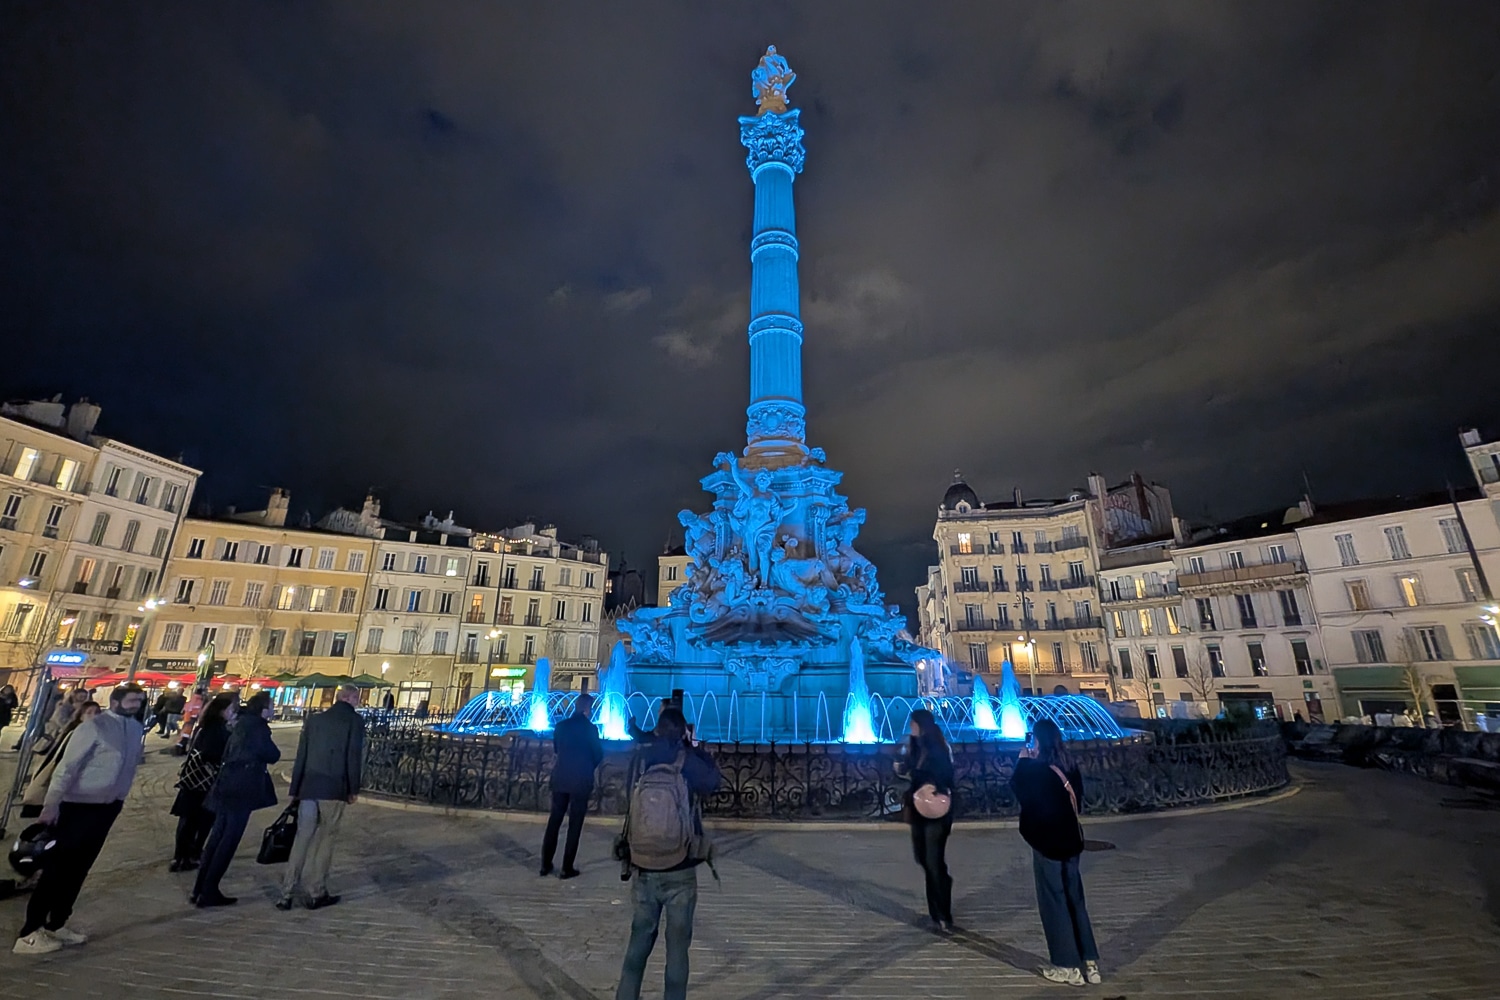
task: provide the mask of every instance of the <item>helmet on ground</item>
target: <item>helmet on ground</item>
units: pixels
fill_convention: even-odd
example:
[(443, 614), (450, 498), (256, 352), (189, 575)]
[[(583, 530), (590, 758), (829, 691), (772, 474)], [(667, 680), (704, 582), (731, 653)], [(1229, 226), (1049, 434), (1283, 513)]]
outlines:
[(15, 842), (9, 854), (9, 861), (13, 869), (22, 876), (29, 877), (41, 870), (47, 853), (52, 850), (57, 841), (55, 829), (51, 825), (36, 823), (23, 829)]

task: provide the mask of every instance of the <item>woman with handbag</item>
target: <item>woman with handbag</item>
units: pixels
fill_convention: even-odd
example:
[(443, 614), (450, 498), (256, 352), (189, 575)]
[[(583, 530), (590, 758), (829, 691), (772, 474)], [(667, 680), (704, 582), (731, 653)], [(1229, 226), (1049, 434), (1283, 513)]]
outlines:
[(1080, 863), (1085, 843), (1078, 812), (1084, 794), (1081, 773), (1065, 746), (1060, 729), (1051, 720), (1038, 720), (1015, 768), (1011, 783), (1021, 807), (1019, 831), (1033, 851), (1033, 868), (1039, 912), (1048, 944), (1050, 963), (1037, 971), (1050, 982), (1079, 986), (1103, 982), (1098, 966), (1098, 952), (1085, 902)]
[(905, 760), (896, 762), (898, 776), (906, 777), (911, 782), (905, 795), (904, 812), (910, 827), (914, 859), (923, 868), (929, 917), (940, 932), (953, 932), (952, 895), (953, 882), (946, 865), (946, 848), (953, 822), (954, 767), (951, 751), (932, 713), (924, 708), (911, 712), (909, 736)]
[(205, 801), (205, 806), (215, 813), (190, 903), (202, 908), (232, 905), (238, 900), (221, 893), (220, 883), (232, 860), (253, 811), (275, 805), (278, 799), (267, 766), (280, 760), (280, 753), (271, 736), (268, 723), (274, 709), (270, 693), (261, 691), (247, 700), (232, 729), (221, 767)]
[(214, 820), (214, 813), (203, 805), (223, 762), (230, 736), (230, 727), (238, 708), (238, 694), (222, 693), (213, 698), (197, 723), (177, 784), (178, 792), (169, 813), (178, 817), (174, 854), (169, 870), (175, 872), (194, 870), (199, 867), (205, 841)]

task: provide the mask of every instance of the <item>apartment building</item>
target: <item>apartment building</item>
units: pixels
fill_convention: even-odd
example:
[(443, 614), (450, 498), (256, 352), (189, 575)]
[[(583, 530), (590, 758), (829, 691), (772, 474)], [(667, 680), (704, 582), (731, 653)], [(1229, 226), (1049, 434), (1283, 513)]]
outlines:
[(656, 607), (669, 607), (672, 594), (687, 581), (690, 559), (682, 545), (667, 548), (658, 559), (658, 574), (656, 590)]
[(1184, 626), (1176, 563), (1172, 560), (1173, 538), (1114, 548), (1100, 555), (1100, 597), (1107, 643), (1106, 673), (1110, 680), (1112, 702), (1132, 702), (1143, 716), (1169, 713), (1169, 701), (1178, 699), (1180, 683), (1174, 683), (1179, 662), (1185, 667), (1199, 655), (1191, 632)]

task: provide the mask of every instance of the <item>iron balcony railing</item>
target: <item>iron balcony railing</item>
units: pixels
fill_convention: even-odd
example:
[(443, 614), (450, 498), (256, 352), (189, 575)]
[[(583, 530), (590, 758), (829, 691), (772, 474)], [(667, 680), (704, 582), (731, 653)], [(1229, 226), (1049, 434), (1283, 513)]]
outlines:
[(1034, 543), (1034, 551), (1040, 554), (1054, 552), (1053, 543), (1049, 540), (1039, 540)]
[(1071, 589), (1091, 587), (1095, 586), (1096, 580), (1094, 576), (1088, 575), (1078, 577), (1069, 577), (1060, 581), (1060, 585), (1061, 589)]
[(955, 592), (962, 593), (989, 592), (990, 588), (990, 584), (986, 581), (974, 580), (961, 580), (954, 585)]
[(1028, 580), (1017, 580), (1015, 586), (1016, 592), (1028, 592), (1034, 589), (1032, 582)]
[(482, 610), (472, 609), (465, 614), (464, 621), (471, 624), (484, 624), (484, 614)]
[(1177, 579), (1180, 588), (1204, 587), (1213, 585), (1255, 581), (1299, 574), (1306, 571), (1301, 560), (1282, 561), (1200, 572), (1179, 573)]
[(1068, 537), (1066, 536), (1061, 539), (1053, 543), (1053, 551), (1058, 552), (1066, 551), (1071, 549), (1085, 547), (1088, 545), (1088, 539), (1084, 536), (1078, 536)]
[(1042, 591), (1054, 592), (1059, 590), (1059, 586), (1058, 581), (1051, 579), (1041, 579), (1038, 584), (1038, 589)]
[(539, 627), (542, 623), (541, 615), (527, 615), (524, 620), (524, 626)]
[(1000, 580), (998, 581), (994, 581), (991, 585), (991, 589), (996, 592), (1009, 592), (1010, 588), (1009, 584), (1006, 581)]

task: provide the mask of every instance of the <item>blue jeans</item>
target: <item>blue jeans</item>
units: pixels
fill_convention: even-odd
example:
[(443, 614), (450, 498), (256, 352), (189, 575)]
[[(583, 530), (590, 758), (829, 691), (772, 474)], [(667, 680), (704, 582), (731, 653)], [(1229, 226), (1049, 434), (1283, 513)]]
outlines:
[(639, 1000), (645, 967), (656, 941), (663, 911), (666, 917), (666, 962), (664, 1000), (685, 1000), (689, 975), (689, 957), (697, 895), (696, 867), (682, 870), (659, 872), (636, 870), (633, 875), (632, 898), (633, 913), (630, 936), (615, 1000)]
[(1052, 860), (1033, 850), (1035, 885), (1040, 916), (1047, 941), (1051, 964), (1066, 968), (1081, 968), (1085, 961), (1098, 961), (1098, 952), (1086, 906), (1080, 868), (1081, 855), (1062, 861)]

